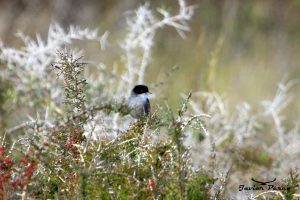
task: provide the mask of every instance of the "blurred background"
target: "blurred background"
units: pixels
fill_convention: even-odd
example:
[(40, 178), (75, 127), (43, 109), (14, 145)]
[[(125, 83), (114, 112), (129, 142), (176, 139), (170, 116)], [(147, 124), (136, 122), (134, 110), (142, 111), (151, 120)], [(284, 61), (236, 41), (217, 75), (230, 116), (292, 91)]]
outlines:
[[(172, 28), (158, 32), (153, 51), (153, 59), (147, 71), (148, 75), (146, 79), (148, 83), (160, 82), (164, 74), (176, 65), (180, 68), (173, 72), (164, 86), (164, 96), (174, 108), (179, 107), (180, 93), (184, 92), (204, 90), (216, 91), (228, 100), (229, 106), (234, 107), (239, 102), (245, 101), (258, 106), (261, 99), (270, 99), (274, 96), (278, 83), (284, 79), (298, 79), (300, 75), (300, 0), (243, 0), (188, 0), (188, 4), (196, 5), (195, 15), (190, 22), (191, 30), (184, 41)], [(91, 0), (87, 1), (79, 0), (0, 0), (0, 37), (5, 46), (22, 47), (22, 41), (14, 35), (19, 31), (34, 38), (37, 32), (46, 38), (49, 25), (53, 22), (57, 22), (67, 29), (72, 24), (92, 28), (98, 28), (100, 33), (110, 31), (109, 40), (111, 49), (109, 54), (104, 54), (95, 44), (82, 44), (86, 50), (85, 59), (106, 63), (111, 68), (115, 59), (119, 59), (120, 49), (115, 47), (125, 37), (126, 29), (126, 13), (145, 3), (145, 1), (133, 0), (122, 1), (114, 0)], [(300, 100), (299, 85), (293, 88), (296, 100), (289, 107), (286, 115), (288, 119), (298, 119), (300, 111)], [(167, 8), (171, 12), (177, 12), (178, 2), (174, 0), (161, 1), (157, 0), (149, 0), (150, 6), (154, 8), (159, 7)]]

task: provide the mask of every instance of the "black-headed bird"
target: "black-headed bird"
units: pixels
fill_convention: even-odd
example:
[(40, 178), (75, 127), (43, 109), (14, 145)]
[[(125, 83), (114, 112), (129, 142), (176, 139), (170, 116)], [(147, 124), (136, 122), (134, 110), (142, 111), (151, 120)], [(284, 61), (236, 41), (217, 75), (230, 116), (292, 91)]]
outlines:
[(149, 115), (151, 107), (150, 106), (150, 102), (148, 98), (148, 94), (150, 93), (148, 87), (145, 85), (137, 85), (132, 89), (130, 97), (128, 98), (127, 105), (130, 110), (130, 115), (134, 118), (139, 119), (148, 115)]

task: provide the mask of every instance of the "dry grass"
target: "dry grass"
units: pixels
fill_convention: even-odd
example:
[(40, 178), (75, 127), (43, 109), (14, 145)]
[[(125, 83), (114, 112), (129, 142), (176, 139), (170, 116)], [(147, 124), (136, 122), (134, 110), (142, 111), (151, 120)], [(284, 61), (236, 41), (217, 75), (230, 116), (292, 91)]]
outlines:
[[(1, 45), (0, 54), (0, 112), (1, 141), (0, 150), (0, 198), (5, 199), (19, 198), (26, 199), (208, 199), (260, 199), (264, 198), (277, 199), (294, 199), (299, 195), (299, 178), (297, 168), (299, 164), (299, 123), (295, 117), (295, 125), (286, 125), (285, 110), (294, 99), (293, 91), (299, 80), (283, 80), (279, 83), (274, 96), (267, 99), (261, 99), (255, 104), (243, 102), (238, 104), (233, 109), (229, 107), (230, 96), (226, 98), (216, 92), (218, 88), (218, 75), (223, 56), (222, 51), (226, 46), (225, 35), (219, 36), (209, 57), (206, 84), (206, 90), (181, 95), (178, 90), (173, 90), (172, 98), (182, 101), (179, 105), (170, 107), (169, 103), (155, 100), (163, 98), (162, 91), (174, 82), (182, 84), (175, 73), (176, 65), (181, 63), (173, 63), (174, 69), (167, 71), (159, 83), (149, 83), (150, 88), (155, 94), (152, 100), (152, 113), (148, 118), (136, 121), (129, 116), (125, 101), (133, 85), (147, 82), (146, 72), (153, 70), (154, 58), (161, 56), (152, 52), (157, 42), (156, 34), (166, 27), (174, 29), (184, 38), (189, 30), (188, 22), (192, 19), (195, 8), (180, 0), (178, 12), (170, 12), (161, 8), (155, 13), (147, 3), (128, 15), (128, 29), (123, 41), (117, 46), (121, 56), (110, 63), (83, 60), (82, 51), (68, 51), (63, 49), (76, 45), (75, 40), (94, 42), (101, 46), (103, 54), (109, 54), (117, 48), (107, 42), (109, 36), (108, 32), (100, 34), (95, 30), (71, 26), (67, 32), (57, 24), (50, 26), (47, 41), (38, 36), (35, 40), (23, 34), (18, 34), (24, 42), (23, 48), (11, 48)], [(239, 185), (253, 185), (252, 178), (262, 181), (277, 179), (276, 185), (287, 189), (276, 191), (238, 191)], [(182, 44), (188, 43), (188, 37)], [(271, 85), (275, 91), (277, 86)]]

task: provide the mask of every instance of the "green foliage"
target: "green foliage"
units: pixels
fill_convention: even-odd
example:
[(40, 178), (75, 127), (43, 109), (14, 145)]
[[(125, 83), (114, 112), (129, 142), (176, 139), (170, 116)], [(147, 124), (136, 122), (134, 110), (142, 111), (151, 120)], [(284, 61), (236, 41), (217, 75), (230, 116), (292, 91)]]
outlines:
[(290, 171), (290, 176), (284, 181), (282, 187), (283, 187), (288, 189), (283, 191), (283, 195), (284, 195), (286, 199), (295, 199), (297, 198), (293, 195), (297, 194), (297, 191), (300, 186), (300, 184), (299, 186), (300, 180), (299, 173), (293, 170)]
[[(255, 30), (262, 30), (266, 33), (270, 32), (276, 20), (267, 17), (268, 13), (258, 7), (259, 3), (246, 2), (243, 6), (232, 6), (230, 13), (244, 13), (226, 18), (227, 14), (213, 9), (214, 2), (206, 2), (209, 9), (199, 6), (200, 14), (209, 18), (209, 24), (210, 34), (200, 34), (195, 47), (194, 39), (190, 41), (196, 49), (197, 55), (181, 48), (172, 49), (183, 51), (180, 56), (169, 56), (172, 63), (161, 62), (157, 59), (152, 59), (152, 46), (157, 46), (153, 40), (157, 30), (167, 26), (174, 27), (181, 35), (189, 29), (186, 21), (192, 17), (194, 6), (186, 7), (184, 1), (180, 1), (180, 12), (174, 16), (163, 8), (159, 9), (159, 19), (150, 9), (149, 5), (141, 6), (128, 21), (129, 31), (122, 44), (122, 57), (107, 65), (94, 63), (96, 70), (92, 69), (83, 74), (86, 63), (70, 54), (61, 51), (63, 45), (72, 44), (71, 40), (85, 38), (96, 39), (104, 50), (107, 34), (100, 37), (96, 32), (71, 26), (69, 31), (64, 31), (58, 24), (49, 28), (48, 41), (44, 43), (38, 36), (36, 41), (21, 35), (25, 45), (23, 49), (5, 49), (7, 53), (1, 54), (1, 58), (8, 62), (7, 70), (2, 70), (10, 76), (0, 79), (0, 131), (5, 130), (5, 138), (1, 134), (0, 149), (6, 150), (1, 159), (0, 174), (4, 183), (0, 189), (0, 199), (18, 199), (22, 194), (22, 199), (188, 199), (227, 199), (227, 189), (230, 195), (236, 192), (236, 185), (248, 180), (249, 172), (264, 170), (271, 171), (275, 163), (274, 172), (289, 167), (290, 159), (284, 159), (299, 152), (295, 150), (298, 129), (288, 132), (282, 121), (284, 117), (279, 113), (289, 102), (291, 97), (287, 91), (293, 83), (281, 84), (273, 101), (262, 101), (263, 109), (254, 109), (246, 103), (237, 106), (236, 113), (227, 108), (226, 103), (215, 91), (219, 81), (224, 82), (222, 77), (231, 72), (226, 69), (222, 73), (218, 60), (225, 66), (230, 65), (237, 60), (232, 58), (228, 63), (223, 57), (237, 54), (228, 47), (237, 42), (239, 52), (238, 61), (232, 66), (249, 66), (248, 57), (243, 57), (245, 52), (256, 52), (255, 45), (248, 37)], [(157, 65), (161, 67), (176, 64), (186, 66), (190, 64), (182, 64), (190, 54), (198, 60), (190, 66), (208, 66), (207, 70), (200, 70), (200, 87), (206, 86), (206, 92), (195, 92), (192, 100), (190, 93), (185, 99), (178, 111), (174, 112), (169, 106), (174, 106), (170, 101), (164, 105), (152, 104), (152, 113), (149, 117), (129, 123), (128, 116), (129, 111), (123, 98), (136, 81), (143, 82), (145, 78), (151, 80), (147, 66)], [(166, 75), (156, 87), (159, 93), (178, 101), (178, 93), (183, 88), (199, 89), (199, 84), (194, 84), (190, 76), (175, 77), (174, 84), (168, 84), (168, 91), (161, 89), (171, 73)], [(8, 104), (13, 104), (17, 111), (19, 105), (23, 103), (22, 109), (29, 109), (19, 113), (29, 116), (29, 121), (16, 125), (26, 117), (21, 116), (14, 124), (14, 128), (6, 129), (6, 117), (9, 112)], [(263, 137), (275, 138), (271, 148), (265, 146), (255, 137), (264, 132), (256, 127), (264, 116), (270, 114), (274, 124), (268, 124)], [(281, 192), (288, 199), (292, 199), (297, 191), (295, 186), (300, 182), (297, 174), (291, 173), (290, 177), (281, 184), (289, 190)], [(243, 92), (251, 95), (252, 90), (240, 92), (240, 79), (235, 79), (232, 90), (236, 96), (243, 96)], [(236, 16), (241, 16), (238, 22), (224, 27), (220, 34), (216, 25), (232, 19)], [(108, 57), (119, 52), (113, 44), (112, 52), (100, 57)], [(262, 37), (258, 37), (257, 43), (268, 48)], [(250, 198), (256, 193), (251, 191), (243, 196)], [(256, 84), (249, 79), (248, 83), (257, 90)], [(209, 55), (209, 60), (200, 58), (201, 54)], [(109, 73), (111, 65), (119, 68)], [(24, 160), (24, 152), (32, 157)], [(53, 49), (58, 49), (59, 53), (56, 58)], [(42, 119), (39, 114), (40, 110), (46, 116)], [(282, 194), (271, 191), (270, 196)], [(208, 47), (211, 43), (217, 43), (214, 48)], [(48, 65), (58, 59), (52, 66), (53, 71)], [(102, 63), (110, 63), (104, 58)], [(228, 185), (229, 173), (232, 177)], [(260, 78), (255, 76), (255, 83)], [(270, 37), (273, 45), (274, 37)], [(165, 47), (160, 42), (159, 47)], [(159, 73), (154, 75), (159, 79)], [(237, 75), (244, 76), (238, 71)]]
[[(185, 99), (177, 116), (167, 107), (163, 107), (155, 114), (132, 123), (129, 129), (121, 133), (114, 140), (91, 140), (83, 135), (83, 127), (87, 120), (97, 112), (129, 114), (124, 105), (109, 103), (91, 108), (86, 108), (84, 95), (85, 83), (81, 76), (82, 64), (79, 59), (74, 59), (70, 54), (60, 53), (60, 61), (53, 66), (61, 71), (58, 73), (63, 75), (65, 92), (65, 99), (66, 115), (52, 127), (44, 130), (47, 134), (38, 134), (42, 127), (37, 126), (32, 130), (34, 135), (29, 142), (30, 146), (29, 152), (39, 164), (39, 173), (34, 176), (27, 188), (27, 195), (33, 198), (42, 199), (53, 199), (57, 198), (78, 199), (196, 199), (209, 198), (208, 190), (215, 181), (207, 175), (198, 176), (192, 168), (189, 150), (183, 145), (184, 131), (190, 124), (183, 121), (191, 94)], [(160, 130), (168, 130), (166, 139), (154, 141), (153, 134), (146, 134), (145, 129), (158, 131), (155, 135), (159, 136)], [(22, 150), (24, 146), (16, 144), (16, 148)]]
[(241, 166), (245, 169), (252, 166), (254, 164), (267, 167), (268, 168), (270, 168), (272, 165), (273, 158), (272, 157), (269, 153), (258, 147), (245, 147), (241, 149), (240, 150), (240, 156), (242, 156), (244, 161), (240, 162)]
[[(3, 80), (0, 76), (0, 130), (4, 130), (5, 127), (7, 123), (6, 114), (8, 114), (9, 111), (6, 106), (7, 106), (7, 102), (8, 102), (13, 99), (12, 92), (11, 93), (11, 88), (12, 86), (10, 82), (6, 80)], [(0, 64), (0, 69), (1, 67), (1, 62)], [(1, 135), (1, 131), (0, 133)]]
[[(53, 66), (58, 69), (64, 81), (65, 101), (65, 112), (53, 126), (45, 128), (37, 123), (28, 129), (33, 136), (28, 142), (28, 153), (33, 156), (32, 160), (40, 166), (32, 177), (32, 170), (36, 170), (35, 164), (31, 171), (26, 187), (14, 189), (25, 192), (29, 198), (43, 199), (168, 199), (172, 200), (179, 199), (204, 200), (213, 197), (219, 199), (225, 199), (225, 194), (228, 172), (222, 178), (215, 178), (214, 171), (216, 167), (215, 153), (212, 154), (210, 171), (195, 170), (191, 161), (191, 153), (189, 148), (184, 145), (186, 130), (190, 130), (199, 143), (207, 138), (206, 128), (203, 121), (196, 116), (188, 117), (186, 114), (192, 93), (188, 95), (182, 103), (181, 107), (176, 114), (167, 106), (161, 106), (154, 114), (131, 123), (130, 127), (111, 140), (91, 140), (88, 136), (84, 136), (84, 125), (100, 111), (107, 114), (118, 113), (122, 116), (128, 115), (129, 111), (124, 103), (109, 102), (91, 107), (86, 107), (85, 90), (86, 81), (82, 78), (83, 63), (68, 54), (60, 53), (60, 61)], [(254, 148), (243, 146), (239, 150), (235, 163), (243, 169), (247, 169), (254, 164), (270, 168), (273, 158), (261, 148)], [(236, 139), (233, 131), (212, 151), (238, 148), (231, 143)], [(286, 181), (285, 186), (290, 189), (284, 194), (289, 200), (296, 191), (294, 186), (299, 182), (298, 175), (291, 174), (291, 178)], [(14, 197), (11, 189), (3, 187), (4, 193)], [(21, 144), (15, 144), (17, 149), (21, 152), (26, 148)], [(20, 153), (16, 152), (12, 154), (15, 160), (20, 160)], [(167, 135), (165, 139), (154, 140), (154, 137), (160, 137), (162, 133)], [(8, 173), (14, 173), (11, 169)], [(239, 157), (243, 158), (242, 162)]]
[(215, 180), (211, 177), (206, 174), (201, 174), (191, 179), (188, 183), (188, 199), (193, 200), (202, 200), (208, 199), (210, 198), (210, 194), (209, 192), (212, 185), (214, 184)]

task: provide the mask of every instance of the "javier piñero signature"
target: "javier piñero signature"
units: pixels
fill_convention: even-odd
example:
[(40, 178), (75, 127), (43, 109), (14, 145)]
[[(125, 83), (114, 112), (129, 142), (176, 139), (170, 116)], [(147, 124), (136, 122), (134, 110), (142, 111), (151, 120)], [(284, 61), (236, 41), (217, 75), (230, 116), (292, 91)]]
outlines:
[(253, 191), (261, 190), (262, 191), (273, 190), (277, 190), (284, 191), (282, 190), (288, 191), (292, 188), (290, 187), (280, 186), (276, 186), (275, 184), (276, 178), (273, 179), (275, 180), (267, 181), (266, 182), (255, 180), (253, 177), (251, 180), (256, 183), (251, 186), (247, 186), (242, 184), (240, 185), (239, 186), (239, 191), (244, 191), (242, 190), (248, 191), (252, 190)]

